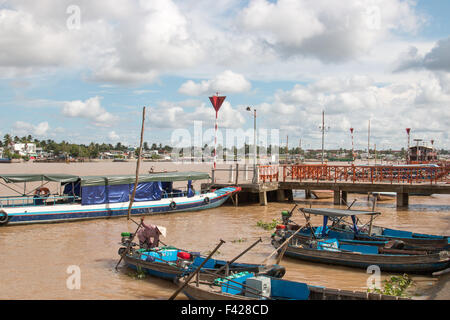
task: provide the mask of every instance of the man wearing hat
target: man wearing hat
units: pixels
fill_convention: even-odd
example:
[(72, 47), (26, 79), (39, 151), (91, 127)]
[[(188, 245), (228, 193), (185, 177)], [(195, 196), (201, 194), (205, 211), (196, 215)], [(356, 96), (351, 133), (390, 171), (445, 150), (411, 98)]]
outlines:
[(157, 226), (152, 224), (148, 225), (147, 226), (144, 222), (144, 217), (142, 217), (141, 220), (141, 224), (143, 228), (138, 231), (137, 235), (139, 240), (139, 244), (141, 248), (148, 249), (156, 247), (160, 246), (159, 245), (159, 239), (160, 235), (164, 235), (164, 231), (166, 230), (161, 230)]

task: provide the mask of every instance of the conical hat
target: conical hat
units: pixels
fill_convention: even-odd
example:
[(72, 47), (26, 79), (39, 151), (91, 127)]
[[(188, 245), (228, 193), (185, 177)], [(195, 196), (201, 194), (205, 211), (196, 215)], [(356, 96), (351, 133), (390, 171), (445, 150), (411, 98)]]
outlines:
[(157, 226), (158, 229), (163, 237), (166, 237), (166, 228), (161, 226)]

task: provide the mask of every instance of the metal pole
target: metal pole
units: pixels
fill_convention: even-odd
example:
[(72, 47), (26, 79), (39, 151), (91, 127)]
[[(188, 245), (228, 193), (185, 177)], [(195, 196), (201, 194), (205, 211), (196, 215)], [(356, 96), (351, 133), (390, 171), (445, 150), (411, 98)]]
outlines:
[(256, 136), (257, 132), (256, 131), (256, 109), (254, 109), (254, 174), (253, 178), (252, 183), (257, 183), (258, 179), (257, 178), (257, 149), (256, 140), (257, 142)]
[(214, 171), (216, 168), (216, 162), (217, 158), (216, 156), (217, 140), (218, 121), (218, 113), (216, 110), (215, 123), (215, 129), (214, 146)]
[(324, 126), (324, 110), (322, 113), (322, 166), (324, 163), (324, 129), (325, 131)]
[(368, 122), (368, 149), (367, 156), (368, 166), (370, 163), (370, 159), (369, 161), (370, 153), (370, 119)]

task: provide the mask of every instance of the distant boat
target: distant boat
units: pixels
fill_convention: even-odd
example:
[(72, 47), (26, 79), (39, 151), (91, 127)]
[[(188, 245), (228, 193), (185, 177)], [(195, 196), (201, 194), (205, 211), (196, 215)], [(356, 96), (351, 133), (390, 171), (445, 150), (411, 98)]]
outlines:
[(311, 190), (311, 194), (313, 194), (316, 198), (317, 199), (324, 199), (333, 198), (334, 194), (334, 191), (332, 190)]
[[(79, 176), (64, 174), (0, 174), (0, 178), (7, 183), (48, 182), (58, 182), (64, 189), (63, 195), (51, 195), (49, 189), (42, 186), (36, 189), (34, 195), (0, 197), (0, 225), (24, 224), (29, 223), (42, 223), (79, 220), (84, 219), (122, 217), (127, 215), (132, 191), (136, 180), (135, 175)], [(173, 172), (169, 173), (140, 175), (133, 204), (131, 210), (131, 215), (146, 215), (208, 209), (220, 206), (233, 194), (240, 191), (241, 187), (229, 187), (218, 189), (214, 191), (195, 192), (191, 184), (193, 180), (211, 179), (207, 173), (195, 172)], [(173, 188), (173, 181), (187, 181), (187, 191)]]
[(120, 158), (121, 159), (115, 158), (117, 159), (113, 159), (113, 162), (128, 162), (128, 159)]
[(397, 197), (397, 193), (395, 192), (372, 192), (368, 194), (374, 196), (377, 200), (378, 201), (386, 201), (395, 199)]

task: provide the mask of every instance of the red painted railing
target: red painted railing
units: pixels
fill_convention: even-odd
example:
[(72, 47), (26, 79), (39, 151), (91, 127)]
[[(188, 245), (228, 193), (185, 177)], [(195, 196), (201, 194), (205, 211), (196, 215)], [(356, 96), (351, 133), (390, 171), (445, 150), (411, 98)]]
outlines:
[(327, 182), (342, 182), (365, 183), (426, 183), (449, 182), (450, 166), (449, 162), (438, 166), (388, 166), (365, 166), (343, 165), (302, 164), (298, 165), (284, 165), (280, 166), (283, 181), (289, 180)]
[(279, 167), (276, 165), (266, 165), (264, 166), (258, 166), (259, 170), (259, 177), (260, 181), (265, 182), (270, 181), (270, 182), (279, 180)]

